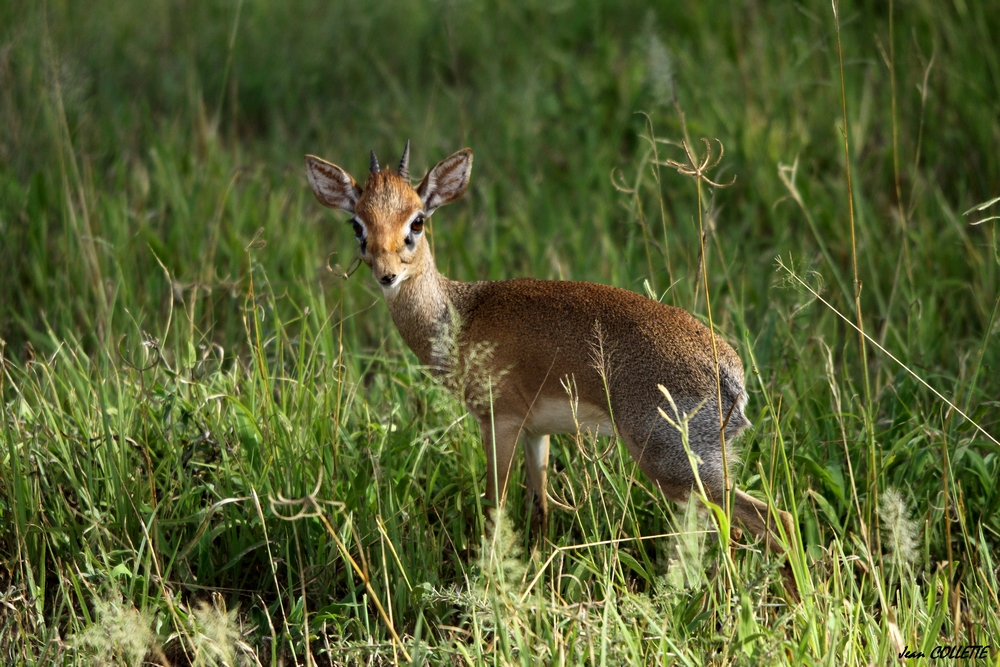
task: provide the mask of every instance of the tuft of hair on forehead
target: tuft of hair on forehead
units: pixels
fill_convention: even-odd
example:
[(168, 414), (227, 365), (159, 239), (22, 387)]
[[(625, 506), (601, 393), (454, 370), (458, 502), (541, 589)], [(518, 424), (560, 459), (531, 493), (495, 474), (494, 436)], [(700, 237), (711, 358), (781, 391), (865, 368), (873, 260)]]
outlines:
[(364, 187), (362, 195), (358, 203), (359, 212), (378, 213), (388, 213), (403, 209), (421, 208), (421, 201), (407, 179), (387, 169), (379, 172), (370, 172), (368, 180)]

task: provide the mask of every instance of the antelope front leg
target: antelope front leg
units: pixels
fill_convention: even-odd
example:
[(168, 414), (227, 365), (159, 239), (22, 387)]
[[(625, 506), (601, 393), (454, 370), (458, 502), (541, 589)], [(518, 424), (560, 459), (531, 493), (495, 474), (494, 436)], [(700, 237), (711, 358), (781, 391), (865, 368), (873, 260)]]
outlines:
[(518, 419), (506, 419), (498, 417), (488, 418), (480, 420), (480, 424), (487, 461), (486, 501), (499, 509), (502, 507), (506, 499), (507, 486), (522, 420)]
[(527, 485), (526, 504), (532, 531), (542, 538), (547, 532), (547, 523), (548, 515), (546, 487), (550, 440), (549, 435), (531, 436), (525, 434), (523, 439), (525, 452)]

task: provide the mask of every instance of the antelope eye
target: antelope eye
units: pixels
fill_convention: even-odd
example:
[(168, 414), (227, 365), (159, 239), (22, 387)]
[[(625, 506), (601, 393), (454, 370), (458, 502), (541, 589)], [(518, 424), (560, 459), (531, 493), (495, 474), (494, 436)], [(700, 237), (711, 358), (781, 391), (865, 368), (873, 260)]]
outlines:
[(361, 224), (356, 220), (351, 220), (351, 221), (355, 235), (359, 238), (361, 238), (363, 234), (363, 228)]
[(423, 230), (424, 222), (425, 219), (423, 215), (418, 215), (411, 224), (411, 231), (418, 233)]

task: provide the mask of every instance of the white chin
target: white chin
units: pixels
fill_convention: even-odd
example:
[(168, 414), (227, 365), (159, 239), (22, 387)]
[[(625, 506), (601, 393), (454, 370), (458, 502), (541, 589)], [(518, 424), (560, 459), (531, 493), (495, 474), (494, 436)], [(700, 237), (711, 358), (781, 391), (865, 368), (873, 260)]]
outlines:
[(400, 275), (391, 285), (387, 286), (381, 285), (384, 297), (388, 300), (393, 300), (397, 295), (404, 278)]

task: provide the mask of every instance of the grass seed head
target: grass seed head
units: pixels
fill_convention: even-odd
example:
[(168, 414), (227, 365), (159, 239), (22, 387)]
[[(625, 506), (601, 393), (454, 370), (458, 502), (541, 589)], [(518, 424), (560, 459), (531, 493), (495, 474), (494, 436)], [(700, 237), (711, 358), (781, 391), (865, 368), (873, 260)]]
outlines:
[(899, 490), (893, 487), (888, 487), (882, 494), (879, 502), (878, 513), (883, 525), (883, 546), (889, 553), (890, 562), (913, 565), (917, 563), (919, 556), (919, 547), (920, 527), (918, 522), (912, 518), (904, 496)]

